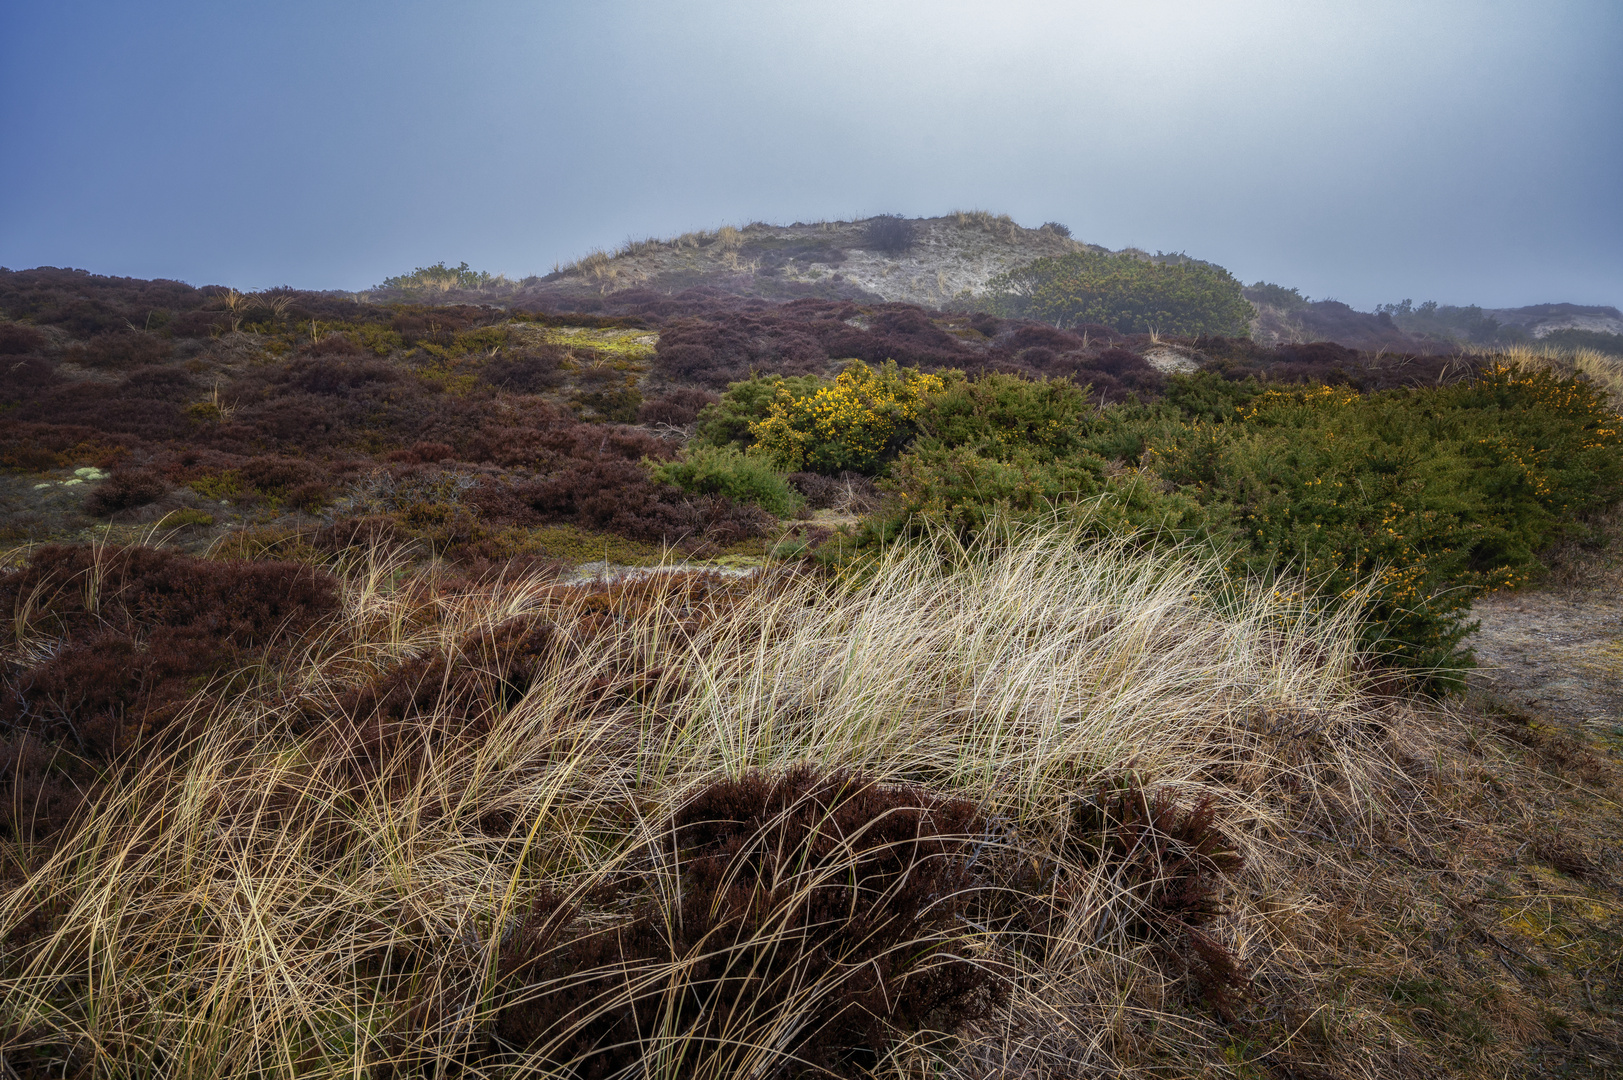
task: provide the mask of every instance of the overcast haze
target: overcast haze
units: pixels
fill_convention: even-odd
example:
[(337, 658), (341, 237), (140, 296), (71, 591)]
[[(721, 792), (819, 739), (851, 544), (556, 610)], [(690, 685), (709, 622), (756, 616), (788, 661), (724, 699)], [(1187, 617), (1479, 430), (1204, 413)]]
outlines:
[(0, 263), (235, 285), (357, 289), (440, 259), (519, 277), (627, 239), (733, 224), (988, 208), (1030, 226), (1057, 219), (1090, 243), (1181, 252), (1222, 263), (1247, 282), (1262, 278), (1363, 307), (1405, 297), (1500, 307), (1550, 301), (1623, 304), (1623, 5), (1618, 2), (1165, 2), (517, 3), (56, 3), (8, 4), (0, 18)]

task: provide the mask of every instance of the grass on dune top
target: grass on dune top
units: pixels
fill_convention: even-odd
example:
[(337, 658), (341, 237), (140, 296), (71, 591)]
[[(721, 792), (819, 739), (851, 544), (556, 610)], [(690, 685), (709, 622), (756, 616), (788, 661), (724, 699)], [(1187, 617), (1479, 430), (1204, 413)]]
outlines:
[[(6, 956), (5, 1023), (45, 1046), (87, 1045), (130, 1068), (150, 1067), (156, 1046), (187, 1057), (196, 1073), (338, 1074), (376, 1065), (418, 996), (459, 984), (461, 1017), (405, 1039), (464, 1054), (498, 1010), (503, 935), (539, 893), (588, 898), (657, 847), (674, 813), (720, 779), (814, 763), (966, 799), (1001, 827), (988, 868), (1062, 846), (1077, 800), (1128, 778), (1191, 800), (1206, 792), (1222, 803), (1225, 840), (1261, 868), (1285, 833), (1276, 798), (1308, 798), (1368, 826), (1384, 751), (1359, 744), (1375, 706), (1359, 696), (1354, 626), (1229, 581), (1190, 551), (1150, 556), (1060, 529), (1010, 529), (970, 550), (946, 541), (899, 550), (858, 588), (793, 577), (728, 582), (670, 574), (615, 586), (564, 586), (522, 578), (452, 596), (392, 585), (399, 567), (375, 558), (354, 563), (344, 581), (343, 613), (271, 682), (216, 709), (186, 752), (130, 766), (107, 786), (90, 816), (6, 900), (0, 919), (18, 947)], [(1144, 900), (1103, 870), (1070, 885), (1053, 946), (1014, 980), (1043, 993), (1086, 980), (1087, 958), (1113, 940), (1124, 955), (1149, 946), (1125, 936)], [(525, 682), (478, 650), (518, 627), (531, 631)], [(390, 981), (360, 961), (379, 953), (415, 957), (413, 979)], [(641, 902), (669, 907), (677, 881), (647, 867)], [(1321, 732), (1316, 756), (1276, 734), (1285, 717)], [(988, 965), (1005, 948), (990, 931), (971, 944)], [(719, 1074), (721, 1058), (701, 1058), (694, 1075)], [(1004, 866), (975, 886), (996, 893)]]

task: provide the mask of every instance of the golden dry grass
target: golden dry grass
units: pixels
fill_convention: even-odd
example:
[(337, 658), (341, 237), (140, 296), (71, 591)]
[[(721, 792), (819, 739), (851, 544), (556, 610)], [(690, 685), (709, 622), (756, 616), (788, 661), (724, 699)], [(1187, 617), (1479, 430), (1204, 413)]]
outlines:
[[(1157, 555), (1050, 527), (994, 530), (972, 550), (945, 539), (894, 551), (858, 583), (774, 575), (726, 584), (676, 573), (610, 589), (519, 578), (448, 595), (376, 551), (346, 565), (344, 615), (252, 694), (216, 708), (195, 744), (115, 775), (80, 828), (49, 851), (12, 841), (6, 862), (27, 868), (0, 903), (2, 1034), (31, 1061), (86, 1075), (365, 1076), (407, 1053), (430, 1076), (487, 1033), (497, 1003), (500, 943), (533, 898), (546, 890), (579, 899), (603, 926), (621, 916), (590, 907), (594, 886), (637, 866), (645, 899), (674, 911), (676, 879), (645, 863), (675, 811), (715, 779), (815, 762), (972, 800), (999, 827), (984, 888), (1011, 889), (1023, 862), (1062, 864), (1042, 890), (1063, 912), (1039, 958), (1011, 949), (993, 928), (969, 935), (967, 950), (1007, 988), (1007, 1002), (966, 1029), (901, 1037), (875, 1067), (883, 1075), (1245, 1075), (1260, 1060), (1318, 1061), (1319, 1075), (1382, 1076), (1412, 1040), (1387, 1014), (1335, 993), (1320, 950), (1368, 948), (1357, 853), (1430, 844), (1448, 778), (1465, 778), (1463, 725), (1441, 714), (1366, 695), (1351, 622), (1226, 577), (1211, 559), (1189, 550)], [(1249, 969), (1253, 989), (1227, 1018), (1205, 1007), (1169, 943), (1131, 932), (1146, 899), (1110, 864), (1062, 866), (1077, 802), (1127, 779), (1190, 804), (1209, 795), (1243, 868), (1224, 885), (1230, 913), (1206, 929)], [(517, 623), (551, 626), (559, 642), (519, 701), (488, 692), (475, 716), (447, 673), (437, 702), (363, 762), (344, 694), (413, 657), (450, 654), (477, 668), (463, 644)], [(692, 1048), (678, 1029), (649, 1038), (646, 1075), (759, 1076), (781, 1066), (799, 1013), (790, 1010), (735, 1033), (731, 1045)], [(659, 992), (680, 997), (693, 957), (679, 956), (646, 976)], [(536, 1074), (545, 1055), (536, 1049), (480, 1068), (490, 1075)], [(386, 979), (377, 956), (434, 957)], [(804, 1013), (833, 987), (813, 983), (796, 998)], [(410, 1007), (428, 1001), (434, 1018), (411, 1029)], [(489, 690), (498, 673), (471, 672)]]

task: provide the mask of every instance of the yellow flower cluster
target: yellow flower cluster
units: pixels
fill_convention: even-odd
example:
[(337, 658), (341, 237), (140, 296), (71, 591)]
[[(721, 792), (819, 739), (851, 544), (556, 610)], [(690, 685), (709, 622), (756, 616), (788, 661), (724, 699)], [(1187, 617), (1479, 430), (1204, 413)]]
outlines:
[(945, 383), (937, 376), (899, 367), (892, 360), (877, 369), (853, 359), (833, 382), (809, 396), (798, 398), (781, 389), (766, 418), (749, 426), (756, 445), (782, 469), (836, 473), (845, 469), (873, 473), (917, 418), (927, 396), (942, 390)]

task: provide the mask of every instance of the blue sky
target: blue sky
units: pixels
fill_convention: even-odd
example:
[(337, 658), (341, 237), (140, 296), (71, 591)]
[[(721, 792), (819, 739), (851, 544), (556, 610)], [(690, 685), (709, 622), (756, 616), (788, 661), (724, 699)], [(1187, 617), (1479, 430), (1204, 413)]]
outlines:
[(1364, 307), (1405, 297), (1498, 306), (1554, 301), (1623, 304), (1623, 7), (1617, 0), (1470, 2), (1138, 0), (1132, 3), (951, 2), (625, 3), (457, 2), (107, 3), (56, 0), (0, 10), (0, 264), (78, 266), (94, 272), (234, 285), (356, 289), (437, 259), (520, 276), (627, 239), (732, 224), (990, 208), (1030, 226), (1057, 219), (1089, 242), (1183, 252), (1222, 263), (1246, 281), (1266, 279)]

